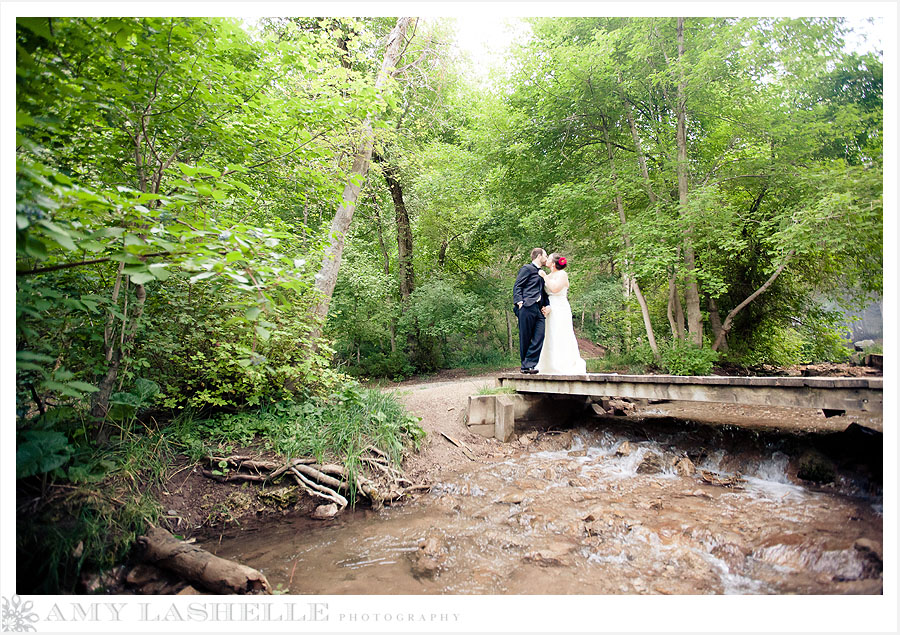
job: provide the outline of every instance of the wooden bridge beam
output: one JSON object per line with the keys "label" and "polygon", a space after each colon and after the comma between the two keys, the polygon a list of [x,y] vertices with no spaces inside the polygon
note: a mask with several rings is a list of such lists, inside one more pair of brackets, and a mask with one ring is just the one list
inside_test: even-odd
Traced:
{"label": "wooden bridge beam", "polygon": [[709,402],[875,412],[882,412],[882,379],[859,378],[779,377],[695,377],[652,375],[626,375],[592,374],[571,376],[553,375],[536,375],[526,376],[510,373],[499,376],[500,385],[513,385],[518,393],[562,394],[601,397],[638,398]]}

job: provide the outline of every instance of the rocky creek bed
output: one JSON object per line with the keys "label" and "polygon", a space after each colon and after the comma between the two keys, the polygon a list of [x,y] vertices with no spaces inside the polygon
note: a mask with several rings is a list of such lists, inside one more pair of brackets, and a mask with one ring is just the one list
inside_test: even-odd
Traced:
{"label": "rocky creek bed", "polygon": [[[325,521],[312,518],[317,501],[284,490],[214,482],[188,466],[174,475],[163,495],[169,506],[168,528],[214,554],[261,570],[274,590],[299,594],[882,594],[881,415],[826,417],[819,411],[676,402],[639,406],[623,417],[584,416],[581,420],[520,435],[507,445],[465,431],[466,398],[493,383],[493,376],[445,378],[386,387],[420,417],[428,435],[422,450],[409,456],[403,467],[412,480],[431,483],[431,490],[404,504],[375,510],[361,506]],[[198,593],[196,589],[148,565],[114,571],[121,593]],[[450,442],[444,434],[462,442],[464,449]]]}
{"label": "rocky creek bed", "polygon": [[321,524],[297,517],[261,532],[227,532],[203,545],[215,554],[241,562],[264,572],[272,585],[299,594],[741,594],[822,593],[878,594],[882,592],[882,507],[879,432],[853,424],[843,432],[800,434],[692,422],[664,416],[593,419],[572,429],[529,433],[498,452],[443,472],[429,493],[408,504],[376,511],[360,509]]}

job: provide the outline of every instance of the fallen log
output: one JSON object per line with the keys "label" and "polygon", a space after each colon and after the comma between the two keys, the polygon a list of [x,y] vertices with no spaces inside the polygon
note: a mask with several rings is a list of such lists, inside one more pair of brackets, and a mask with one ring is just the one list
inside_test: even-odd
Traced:
{"label": "fallen log", "polygon": [[253,568],[218,557],[196,546],[177,539],[164,529],[153,527],[145,535],[138,538],[137,542],[142,552],[143,560],[174,572],[186,580],[201,586],[213,592],[223,594],[270,594],[270,586],[265,576]]}

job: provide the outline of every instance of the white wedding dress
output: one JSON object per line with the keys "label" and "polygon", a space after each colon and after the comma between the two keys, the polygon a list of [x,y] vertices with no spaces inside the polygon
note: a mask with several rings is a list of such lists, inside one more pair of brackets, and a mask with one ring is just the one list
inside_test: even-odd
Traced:
{"label": "white wedding dress", "polygon": [[545,335],[538,363],[536,367],[539,373],[551,374],[577,375],[586,373],[586,364],[580,355],[574,331],[572,313],[567,297],[568,286],[557,293],[552,293],[547,289],[549,300],[550,312],[545,321]]}

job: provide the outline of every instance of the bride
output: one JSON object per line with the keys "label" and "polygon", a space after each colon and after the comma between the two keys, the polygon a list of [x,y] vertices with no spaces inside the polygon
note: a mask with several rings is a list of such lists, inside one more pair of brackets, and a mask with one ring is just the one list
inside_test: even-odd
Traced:
{"label": "bride", "polygon": [[567,263],[566,258],[557,253],[553,253],[548,258],[550,274],[540,269],[539,273],[544,281],[550,304],[550,311],[545,324],[545,336],[538,363],[536,367],[539,373],[575,375],[586,373],[586,364],[580,355],[574,331],[571,308],[567,299],[567,293],[569,285],[568,276],[565,270]]}

